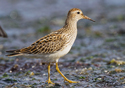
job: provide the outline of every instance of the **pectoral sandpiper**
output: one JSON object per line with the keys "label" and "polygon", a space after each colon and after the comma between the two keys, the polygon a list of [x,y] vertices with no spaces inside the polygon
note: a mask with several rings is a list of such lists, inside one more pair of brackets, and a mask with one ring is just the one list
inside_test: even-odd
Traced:
{"label": "pectoral sandpiper", "polygon": [[56,69],[64,79],[64,80],[69,82],[70,83],[78,83],[75,81],[73,81],[66,78],[61,72],[58,67],[58,62],[59,58],[67,54],[70,50],[76,38],[77,34],[77,24],[78,20],[83,19],[87,19],[92,21],[95,22],[95,21],[88,17],[84,15],[83,14],[81,10],[77,8],[72,8],[74,9],[69,10],[66,21],[65,20],[65,25],[60,29],[49,34],[39,39],[28,47],[16,50],[11,50],[6,52],[12,53],[6,56],[24,56],[36,58],[41,58],[42,61],[48,63],[48,78],[47,82],[53,84],[53,83],[50,78],[50,63],[55,62],[56,64]]}

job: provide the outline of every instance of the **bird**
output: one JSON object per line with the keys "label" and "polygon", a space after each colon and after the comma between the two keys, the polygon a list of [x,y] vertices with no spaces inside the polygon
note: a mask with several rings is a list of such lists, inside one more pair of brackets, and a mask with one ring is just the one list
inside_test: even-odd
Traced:
{"label": "bird", "polygon": [[7,37],[7,35],[4,31],[0,25],[0,37],[8,38]]}
{"label": "bird", "polygon": [[60,57],[62,57],[67,54],[70,50],[77,36],[77,22],[81,19],[87,19],[92,21],[95,22],[95,21],[83,14],[83,13],[80,9],[76,8],[71,8],[73,9],[70,9],[67,15],[67,16],[64,26],[60,29],[50,33],[51,34],[46,35],[30,45],[30,46],[21,49],[13,50],[6,51],[11,54],[6,55],[10,57],[15,56],[23,56],[33,58],[41,58],[42,62],[44,62],[48,64],[48,80],[45,82],[48,82],[48,84],[55,84],[51,81],[50,76],[50,64],[52,63],[56,63],[56,69],[59,74],[60,72],[60,74],[64,79],[66,81],[70,83],[78,83],[78,81],[74,81],[70,80],[64,76],[62,72],[60,70],[58,66],[58,61]]}

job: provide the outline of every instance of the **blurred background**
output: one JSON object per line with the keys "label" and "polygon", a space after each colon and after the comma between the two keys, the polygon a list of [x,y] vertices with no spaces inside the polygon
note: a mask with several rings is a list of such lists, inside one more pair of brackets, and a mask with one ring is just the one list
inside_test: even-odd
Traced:
{"label": "blurred background", "polygon": [[[38,59],[28,59],[24,57],[14,57],[10,58],[6,57],[6,50],[19,49],[28,46],[34,42],[38,39],[51,32],[63,27],[68,11],[72,8],[78,8],[82,10],[84,15],[86,15],[97,22],[92,22],[88,20],[80,20],[78,23],[78,35],[76,40],[70,52],[65,56],[60,59],[60,67],[63,71],[64,74],[67,74],[67,71],[70,71],[70,73],[75,75],[74,80],[80,80],[82,84],[76,85],[78,84],[67,85],[70,87],[76,86],[77,87],[87,87],[87,86],[91,87],[113,86],[118,86],[123,87],[125,82],[124,77],[124,73],[125,55],[125,0],[0,0],[0,24],[9,37],[5,38],[0,37],[0,73],[1,73],[0,77],[1,81],[0,80],[0,85],[9,87],[12,84],[20,86],[23,84],[28,85],[35,85],[37,86],[44,85],[44,82],[47,78],[47,70],[42,70],[47,68],[47,66],[41,66]],[[55,74],[51,77],[58,80],[52,80],[55,82],[60,83],[59,85],[65,87],[62,81],[62,78],[58,79],[60,75],[56,73],[54,65],[52,65],[53,70],[51,71]],[[32,71],[35,75],[30,78],[29,76]],[[18,76],[12,75],[21,72],[23,68],[23,73],[18,74]],[[19,75],[26,77],[18,79]],[[74,70],[75,68],[71,67],[75,65],[78,70]],[[30,82],[32,78],[38,79]],[[117,61],[121,61],[120,67]],[[114,71],[113,75],[108,75]],[[85,70],[87,74],[83,74]],[[36,75],[37,72],[41,74]],[[116,60],[113,63],[112,60]],[[83,69],[87,67],[87,70]],[[104,84],[101,84],[103,80]],[[38,66],[35,64],[40,64]],[[90,70],[88,68],[94,69]],[[102,78],[100,79],[98,81],[98,78]],[[20,85],[20,80],[22,83]],[[14,79],[11,77],[15,77]],[[106,79],[102,79],[103,77]],[[108,79],[110,76],[110,80]],[[14,84],[15,82],[18,84]]]}

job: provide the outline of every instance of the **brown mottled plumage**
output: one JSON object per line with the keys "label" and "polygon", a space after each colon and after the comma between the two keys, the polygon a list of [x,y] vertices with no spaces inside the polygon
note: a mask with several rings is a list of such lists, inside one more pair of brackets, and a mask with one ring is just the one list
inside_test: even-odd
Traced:
{"label": "brown mottled plumage", "polygon": [[77,83],[76,81],[72,81],[66,78],[61,72],[58,67],[58,59],[63,56],[67,54],[70,50],[76,38],[77,34],[77,21],[81,19],[87,19],[93,21],[95,20],[93,20],[88,17],[84,15],[83,14],[81,10],[77,8],[75,8],[71,9],[68,13],[67,18],[65,22],[65,24],[62,28],[47,35],[39,39],[28,47],[17,50],[6,51],[12,54],[6,55],[9,56],[24,56],[36,58],[41,58],[42,61],[45,62],[49,63],[48,66],[48,78],[47,82],[53,84],[50,79],[50,64],[52,62],[56,62],[56,70],[61,74],[64,79],[70,83]]}

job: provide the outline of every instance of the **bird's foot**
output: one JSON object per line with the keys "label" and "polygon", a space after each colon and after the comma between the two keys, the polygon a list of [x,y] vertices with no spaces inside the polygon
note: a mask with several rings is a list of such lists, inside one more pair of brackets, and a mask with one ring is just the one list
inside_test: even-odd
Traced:
{"label": "bird's foot", "polygon": [[45,82],[48,82],[48,84],[56,84],[54,83],[49,79]]}
{"label": "bird's foot", "polygon": [[64,79],[64,81],[66,81],[70,83],[79,83],[79,81],[73,81],[68,79]]}

